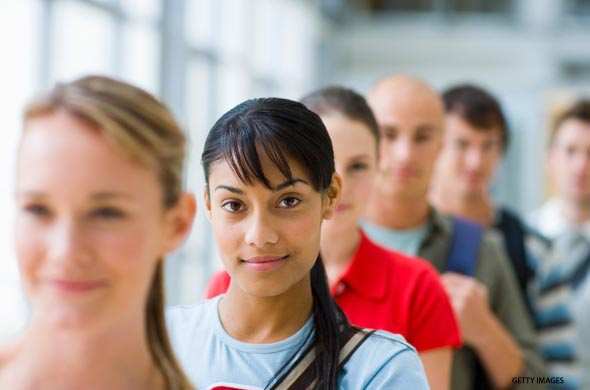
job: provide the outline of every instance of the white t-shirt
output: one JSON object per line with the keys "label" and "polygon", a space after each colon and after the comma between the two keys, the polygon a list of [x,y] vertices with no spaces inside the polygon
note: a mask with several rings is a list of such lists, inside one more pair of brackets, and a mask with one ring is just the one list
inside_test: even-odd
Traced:
{"label": "white t-shirt", "polygon": [[[197,304],[173,307],[167,310],[167,325],[173,347],[183,368],[195,386],[200,390],[227,389],[264,389],[275,374],[296,352],[305,349],[304,345],[311,341],[314,323],[311,318],[298,332],[281,341],[268,344],[256,344],[241,342],[233,338],[224,330],[218,315],[218,302],[224,296],[220,296]],[[417,390],[428,389],[424,371],[415,349],[400,336],[382,331],[377,331],[366,339],[345,364],[338,377],[338,388],[350,390],[371,389],[408,389]]]}

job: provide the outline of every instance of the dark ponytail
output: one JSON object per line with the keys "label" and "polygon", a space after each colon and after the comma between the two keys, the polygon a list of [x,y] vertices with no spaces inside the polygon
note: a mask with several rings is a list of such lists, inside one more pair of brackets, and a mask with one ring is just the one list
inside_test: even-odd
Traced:
{"label": "dark ponytail", "polygon": [[[315,190],[322,193],[329,188],[335,170],[333,149],[329,135],[319,116],[308,109],[301,103],[285,99],[275,98],[265,98],[245,101],[222,116],[214,125],[207,136],[202,157],[205,179],[208,183],[211,164],[223,159],[230,165],[240,180],[248,184],[258,181],[271,188],[270,184],[263,171],[259,156],[260,151],[265,153],[281,173],[288,179],[293,178],[288,162],[288,158],[296,160],[305,170]],[[347,320],[330,295],[326,273],[319,254],[310,272],[313,303],[313,316],[315,327],[314,347],[316,348],[315,371],[318,382],[315,388],[325,390],[335,390],[337,385],[337,371],[340,348],[338,334],[349,326]],[[292,359],[277,372],[274,379],[278,378],[292,363]]]}
{"label": "dark ponytail", "polygon": [[311,286],[314,299],[313,314],[315,324],[316,340],[316,350],[317,358],[316,362],[317,376],[320,380],[318,384],[318,389],[336,389],[337,379],[337,371],[340,348],[338,335],[348,324],[346,318],[334,301],[330,294],[325,269],[320,255],[318,257],[311,271]]}

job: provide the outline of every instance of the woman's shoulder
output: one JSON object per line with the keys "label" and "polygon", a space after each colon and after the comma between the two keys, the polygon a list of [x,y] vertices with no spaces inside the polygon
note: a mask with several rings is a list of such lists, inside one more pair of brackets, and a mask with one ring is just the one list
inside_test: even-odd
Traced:
{"label": "woman's shoulder", "polygon": [[380,330],[371,333],[352,355],[346,366],[346,374],[342,379],[347,386],[342,388],[366,388],[370,389],[391,388],[403,388],[424,389],[428,388],[423,367],[415,348],[405,340],[403,336]]}
{"label": "woman's shoulder", "polygon": [[172,337],[186,334],[187,332],[192,333],[198,332],[201,329],[209,329],[212,322],[217,314],[217,303],[220,297],[209,299],[205,299],[193,304],[169,306],[166,310],[166,322],[168,330]]}

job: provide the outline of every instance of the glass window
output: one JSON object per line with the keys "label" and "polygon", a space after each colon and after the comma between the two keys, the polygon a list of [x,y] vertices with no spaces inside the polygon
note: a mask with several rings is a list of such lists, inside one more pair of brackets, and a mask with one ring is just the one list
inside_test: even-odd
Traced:
{"label": "glass window", "polygon": [[159,20],[161,13],[161,0],[120,0],[119,3],[123,11],[126,15],[132,19],[139,19],[147,21],[151,23],[155,23]]}
{"label": "glass window", "polygon": [[113,74],[115,60],[113,56],[114,32],[114,18],[108,11],[83,3],[70,0],[55,1],[55,17],[53,21],[55,40],[53,44],[54,52],[52,57],[53,61],[53,69],[52,80],[71,79],[89,73]]}
{"label": "glass window", "polygon": [[122,77],[127,80],[140,86],[152,93],[157,93],[159,89],[159,80],[160,38],[159,31],[146,24],[132,23],[126,23],[123,27],[123,39],[124,39],[121,56],[122,56]]}
{"label": "glass window", "polygon": [[215,34],[216,18],[220,14],[218,8],[217,0],[188,0],[186,3],[186,9],[185,20],[187,39],[189,46],[205,48],[213,45],[215,38]]}
{"label": "glass window", "polygon": [[23,294],[20,286],[16,259],[13,244],[13,221],[15,208],[13,200],[15,164],[17,143],[21,130],[21,115],[23,106],[35,91],[39,60],[38,55],[40,31],[38,17],[41,13],[39,1],[31,0],[4,2],[0,14],[0,24],[4,32],[0,37],[0,44],[4,51],[11,54],[3,56],[0,77],[0,105],[2,109],[3,131],[0,146],[0,208],[2,215],[0,222],[0,310],[2,317],[0,324],[0,343],[18,331],[24,324],[27,310]]}

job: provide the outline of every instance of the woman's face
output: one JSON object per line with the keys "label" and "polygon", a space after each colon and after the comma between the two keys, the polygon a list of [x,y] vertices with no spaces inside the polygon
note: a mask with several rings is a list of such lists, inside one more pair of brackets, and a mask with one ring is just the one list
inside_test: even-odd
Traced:
{"label": "woman's face", "polygon": [[207,209],[222,260],[232,279],[231,290],[238,289],[246,294],[262,297],[277,296],[309,284],[309,273],[319,253],[320,233],[322,220],[330,216],[339,191],[338,178],[333,179],[332,186],[323,194],[316,191],[301,165],[293,159],[287,159],[294,178],[288,181],[264,153],[259,153],[264,174],[271,184],[272,190],[257,181],[250,185],[242,182],[225,160],[220,160],[212,164],[205,196]]}
{"label": "woman's face", "polygon": [[63,111],[26,121],[18,162],[16,193],[17,209],[15,242],[22,278],[33,307],[33,319],[38,318],[67,327],[77,327],[102,324],[111,325],[115,321],[123,321],[138,316],[143,320],[146,299],[154,270],[160,258],[179,244],[190,226],[193,214],[181,214],[180,206],[164,211],[162,204],[163,193],[155,172],[126,157],[97,130]]}
{"label": "woman's face", "polygon": [[342,179],[342,195],[336,207],[334,217],[323,225],[323,230],[334,232],[345,231],[356,227],[359,218],[363,213],[372,189],[377,163],[377,142],[367,126],[358,121],[352,120],[340,114],[324,115],[322,120],[326,126],[331,138],[334,150],[336,170]]}

